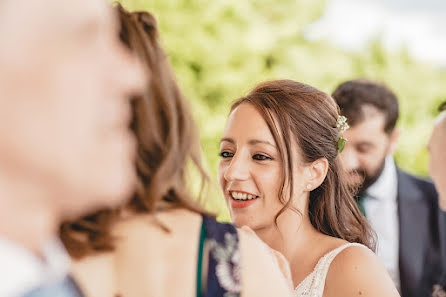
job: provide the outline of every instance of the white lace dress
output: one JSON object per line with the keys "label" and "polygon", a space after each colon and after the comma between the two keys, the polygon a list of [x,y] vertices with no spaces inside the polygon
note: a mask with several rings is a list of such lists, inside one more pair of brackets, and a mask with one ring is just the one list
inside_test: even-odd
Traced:
{"label": "white lace dress", "polygon": [[336,256],[343,250],[348,247],[353,246],[361,246],[367,248],[364,245],[356,243],[347,243],[329,252],[322,257],[318,262],[314,269],[296,288],[294,292],[294,296],[299,297],[303,296],[314,297],[322,297],[325,285],[326,278],[330,265]]}

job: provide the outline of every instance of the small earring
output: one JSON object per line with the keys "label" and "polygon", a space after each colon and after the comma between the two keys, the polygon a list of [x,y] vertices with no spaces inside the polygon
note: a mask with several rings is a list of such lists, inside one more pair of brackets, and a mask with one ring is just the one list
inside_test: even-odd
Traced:
{"label": "small earring", "polygon": [[311,190],[312,186],[309,184],[306,186],[307,190]]}

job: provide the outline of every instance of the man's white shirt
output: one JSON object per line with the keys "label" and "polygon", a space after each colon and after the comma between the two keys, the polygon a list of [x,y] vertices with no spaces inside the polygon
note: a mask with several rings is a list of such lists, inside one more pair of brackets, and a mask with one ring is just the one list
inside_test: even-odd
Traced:
{"label": "man's white shirt", "polygon": [[53,284],[63,280],[68,275],[70,264],[70,259],[60,241],[56,240],[49,242],[42,247],[42,253],[43,259],[16,243],[0,237],[0,297],[19,297],[32,290],[43,285]]}
{"label": "man's white shirt", "polygon": [[399,254],[399,229],[398,206],[397,198],[398,186],[397,173],[395,163],[392,156],[388,156],[385,160],[385,165],[383,171],[377,181],[366,190],[367,195],[364,203],[364,207],[367,218],[377,235],[377,255],[383,263],[390,275],[397,289],[400,290]]}

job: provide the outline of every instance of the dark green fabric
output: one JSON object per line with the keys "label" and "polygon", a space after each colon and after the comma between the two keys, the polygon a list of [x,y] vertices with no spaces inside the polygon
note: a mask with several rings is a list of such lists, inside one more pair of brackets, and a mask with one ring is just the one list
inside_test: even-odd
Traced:
{"label": "dark green fabric", "polygon": [[357,203],[359,208],[362,214],[366,217],[367,217],[365,209],[365,200],[367,196],[367,194],[363,194],[358,198]]}
{"label": "dark green fabric", "polygon": [[197,297],[202,297],[202,268],[203,256],[204,244],[206,237],[206,232],[204,220],[202,220],[200,235],[199,248],[198,255],[197,276]]}

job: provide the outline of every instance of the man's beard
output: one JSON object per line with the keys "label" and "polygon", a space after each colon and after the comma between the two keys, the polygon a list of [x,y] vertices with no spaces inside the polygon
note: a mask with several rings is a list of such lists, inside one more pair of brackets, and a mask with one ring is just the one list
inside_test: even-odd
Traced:
{"label": "man's beard", "polygon": [[363,181],[359,186],[358,184],[358,191],[356,195],[358,197],[362,196],[371,185],[375,183],[382,173],[384,169],[385,165],[385,159],[383,159],[380,165],[377,170],[373,173],[371,174],[367,174],[366,170],[363,168],[359,168],[355,170],[349,172],[349,174],[356,174],[362,177]]}

